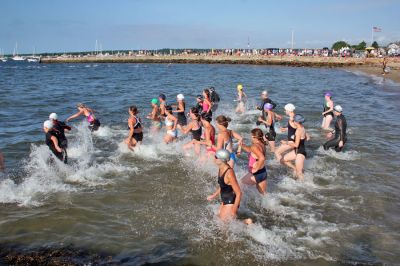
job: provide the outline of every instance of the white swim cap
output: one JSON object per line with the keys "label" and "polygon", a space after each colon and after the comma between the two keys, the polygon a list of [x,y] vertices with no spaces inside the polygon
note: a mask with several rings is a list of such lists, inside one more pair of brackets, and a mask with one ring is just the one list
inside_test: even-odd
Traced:
{"label": "white swim cap", "polygon": [[224,161],[227,162],[230,160],[231,153],[228,150],[224,149],[220,149],[222,150],[218,150],[215,155],[216,158]]}
{"label": "white swim cap", "polygon": [[43,127],[48,129],[52,129],[53,127],[53,122],[49,120],[47,120],[43,123]]}
{"label": "white swim cap", "polygon": [[289,103],[285,105],[284,108],[286,111],[293,112],[295,110],[295,106],[293,104]]}
{"label": "white swim cap", "polygon": [[343,110],[341,106],[340,105],[336,105],[334,108],[334,109],[336,112],[340,112],[340,114]]}
{"label": "white swim cap", "polygon": [[58,119],[58,117],[56,113],[52,113],[49,115],[49,119],[56,120]]}
{"label": "white swim cap", "polygon": [[178,100],[183,100],[184,99],[184,95],[182,94],[178,94],[177,97]]}
{"label": "white swim cap", "polygon": [[264,95],[268,95],[268,92],[269,91],[265,90],[260,94]]}

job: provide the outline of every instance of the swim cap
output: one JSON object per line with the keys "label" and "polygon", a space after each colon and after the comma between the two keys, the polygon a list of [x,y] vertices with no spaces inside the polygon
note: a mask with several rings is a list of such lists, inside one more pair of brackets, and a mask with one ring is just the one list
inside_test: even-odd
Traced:
{"label": "swim cap", "polygon": [[260,94],[264,95],[268,95],[268,92],[269,91],[265,90]]}
{"label": "swim cap", "polygon": [[151,101],[152,104],[158,104],[158,100],[155,98],[154,97]]}
{"label": "swim cap", "polygon": [[160,94],[159,97],[160,99],[165,100],[166,100],[166,98],[165,94]]}
{"label": "swim cap", "polygon": [[243,89],[243,85],[242,84],[238,84],[237,86],[237,90],[242,90]]}
{"label": "swim cap", "polygon": [[295,106],[293,104],[289,103],[285,105],[284,108],[286,111],[293,112],[295,110]]}
{"label": "swim cap", "polygon": [[214,93],[215,89],[214,87],[210,87],[209,89],[212,93],[213,91]]}
{"label": "swim cap", "polygon": [[230,160],[231,153],[228,150],[224,149],[220,149],[222,150],[218,150],[215,155],[216,158],[224,161],[227,162]]}
{"label": "swim cap", "polygon": [[53,127],[53,122],[49,120],[47,120],[43,123],[43,127],[48,129],[52,129]]}
{"label": "swim cap", "polygon": [[304,116],[300,114],[296,114],[294,117],[294,122],[300,123],[304,123],[305,121],[305,120]]}
{"label": "swim cap", "polygon": [[56,113],[52,113],[49,115],[49,119],[53,120],[57,120],[58,118],[57,114]]}
{"label": "swim cap", "polygon": [[335,111],[341,113],[343,110],[341,106],[340,105],[336,105],[334,108]]}
{"label": "swim cap", "polygon": [[271,103],[267,103],[265,104],[264,105],[264,110],[272,110],[273,109],[273,105]]}
{"label": "swim cap", "polygon": [[332,93],[330,92],[325,92],[324,96],[327,96],[331,97],[332,95]]}
{"label": "swim cap", "polygon": [[182,94],[178,94],[177,97],[178,100],[183,100],[184,99],[184,95]]}

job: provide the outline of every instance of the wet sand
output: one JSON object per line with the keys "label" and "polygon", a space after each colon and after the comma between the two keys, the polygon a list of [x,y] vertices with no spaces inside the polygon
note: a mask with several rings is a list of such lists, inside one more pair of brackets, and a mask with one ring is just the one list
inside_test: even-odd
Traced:
{"label": "wet sand", "polygon": [[389,79],[397,83],[400,83],[400,69],[391,67],[391,72],[384,75],[382,75],[382,67],[365,65],[358,65],[360,66],[355,66],[347,67],[347,69],[351,70],[360,71],[366,74],[382,77],[386,78],[384,79]]}

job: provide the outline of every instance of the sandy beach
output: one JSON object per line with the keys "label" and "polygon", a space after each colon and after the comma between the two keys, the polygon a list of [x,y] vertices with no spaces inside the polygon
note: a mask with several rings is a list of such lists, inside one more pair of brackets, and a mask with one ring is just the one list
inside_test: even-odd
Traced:
{"label": "sandy beach", "polygon": [[389,79],[395,82],[400,84],[400,71],[399,69],[391,68],[391,72],[384,75],[382,75],[382,67],[365,65],[357,65],[359,66],[355,66],[345,67],[350,70],[360,71],[369,75],[379,76],[380,77],[384,77],[385,79]]}

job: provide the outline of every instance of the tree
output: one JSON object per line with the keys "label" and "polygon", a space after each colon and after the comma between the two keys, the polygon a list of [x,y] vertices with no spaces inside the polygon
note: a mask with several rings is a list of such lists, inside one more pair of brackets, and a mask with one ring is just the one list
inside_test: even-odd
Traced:
{"label": "tree", "polygon": [[360,42],[357,46],[356,44],[356,50],[365,50],[366,46],[366,42],[364,41]]}
{"label": "tree", "polygon": [[337,51],[344,47],[349,47],[350,45],[344,41],[339,41],[335,42],[332,46],[332,49]]}
{"label": "tree", "polygon": [[378,43],[375,41],[374,41],[371,46],[375,48],[376,49],[380,48],[379,47]]}

